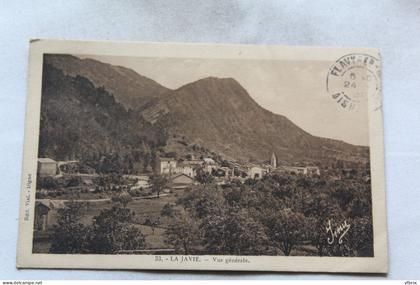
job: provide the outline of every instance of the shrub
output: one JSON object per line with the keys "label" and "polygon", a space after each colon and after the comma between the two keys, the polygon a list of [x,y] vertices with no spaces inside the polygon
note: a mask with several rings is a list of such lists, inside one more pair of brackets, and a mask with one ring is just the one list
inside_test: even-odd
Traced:
{"label": "shrub", "polygon": [[67,187],[73,187],[80,186],[82,183],[82,181],[80,177],[72,177],[67,181],[66,186]]}
{"label": "shrub", "polygon": [[174,209],[173,205],[172,205],[168,203],[166,204],[165,204],[161,211],[161,215],[163,216],[172,217],[174,216]]}
{"label": "shrub", "polygon": [[52,177],[38,177],[37,182],[37,189],[55,189],[59,187],[59,185],[57,181]]}

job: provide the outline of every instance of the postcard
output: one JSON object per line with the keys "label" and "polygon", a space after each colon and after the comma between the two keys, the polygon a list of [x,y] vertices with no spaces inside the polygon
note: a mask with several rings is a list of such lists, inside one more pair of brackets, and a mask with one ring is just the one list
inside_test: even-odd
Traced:
{"label": "postcard", "polygon": [[386,273],[388,269],[382,111],[381,104],[381,71],[379,50],[372,48],[340,48],[240,45],[31,40],[29,54],[28,93],[26,117],[17,262],[18,268],[121,269],[339,272]]}

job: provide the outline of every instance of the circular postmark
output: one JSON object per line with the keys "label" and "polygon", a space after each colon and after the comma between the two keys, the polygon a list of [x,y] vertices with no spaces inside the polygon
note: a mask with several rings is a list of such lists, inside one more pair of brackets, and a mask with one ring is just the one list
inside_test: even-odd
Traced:
{"label": "circular postmark", "polygon": [[329,69],[326,82],[327,92],[336,103],[342,108],[348,110],[352,110],[361,104],[367,101],[369,96],[376,97],[380,92],[380,64],[378,59],[370,55],[364,54],[359,54],[355,53],[346,55],[338,59]]}

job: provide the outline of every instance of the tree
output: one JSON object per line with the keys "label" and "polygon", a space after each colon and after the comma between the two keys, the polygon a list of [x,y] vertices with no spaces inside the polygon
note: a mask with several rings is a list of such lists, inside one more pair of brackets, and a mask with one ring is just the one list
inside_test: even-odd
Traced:
{"label": "tree", "polygon": [[111,200],[116,203],[120,203],[123,207],[124,208],[126,208],[129,202],[131,202],[133,199],[131,195],[126,192],[124,192],[120,194],[112,197]]}
{"label": "tree", "polygon": [[99,215],[94,218],[92,233],[89,248],[92,253],[115,253],[121,250],[132,250],[144,248],[145,244],[145,239],[143,234],[138,227],[134,226],[134,212],[126,208],[112,207],[113,208],[103,210]]}
{"label": "tree", "polygon": [[59,182],[58,184],[57,180],[52,177],[48,177],[48,176],[46,177],[38,177],[37,180],[37,189],[57,189],[59,186]]}
{"label": "tree", "polygon": [[315,246],[317,250],[317,255],[320,256],[324,256],[326,253],[329,245],[328,242],[328,237],[329,237],[326,231],[326,225],[325,220],[323,220],[319,218],[314,217],[310,217],[307,221],[307,234],[308,238],[311,242],[311,244]]}
{"label": "tree", "polygon": [[256,182],[256,180],[251,178],[247,178],[244,182],[245,185],[251,186],[255,186]]}
{"label": "tree", "polygon": [[373,257],[373,230],[372,221],[370,217],[364,217],[362,218],[358,218],[346,220],[349,226],[348,231],[342,237],[342,243],[335,242],[327,248],[327,253],[331,256],[348,256],[369,257]]}
{"label": "tree", "polygon": [[[191,252],[191,248],[207,254],[280,254],[289,255],[298,254],[326,256],[373,256],[373,236],[371,214],[371,188],[361,175],[354,178],[338,181],[328,178],[308,177],[297,175],[271,173],[258,180],[248,180],[244,183],[237,181],[221,186],[207,182],[204,170],[200,168],[197,179],[203,184],[194,186],[185,192],[175,203],[184,211],[190,213],[188,218],[198,225],[200,233],[194,237],[200,240],[201,247],[188,246],[190,237],[186,229],[193,226],[186,218],[173,224],[171,230],[175,232],[178,225],[177,239],[172,235],[172,239],[177,241],[177,247],[180,252]],[[328,240],[337,228],[346,227],[352,225],[341,238],[342,242],[338,242],[339,238],[331,245]],[[182,245],[185,240],[187,247],[187,251]],[[333,232],[326,230],[330,224]]]}
{"label": "tree", "polygon": [[294,211],[290,208],[283,208],[275,211],[275,213],[265,218],[266,232],[271,241],[279,247],[285,256],[289,256],[293,248],[298,244],[304,239],[304,233],[302,229],[304,228],[304,218],[303,214]]}
{"label": "tree", "polygon": [[193,247],[199,245],[200,239],[200,235],[198,226],[197,219],[192,217],[190,212],[184,212],[177,214],[174,218],[171,223],[165,231],[165,235],[167,236],[166,241],[174,246],[176,252],[181,252],[184,254],[193,254]]}
{"label": "tree", "polygon": [[160,221],[159,217],[156,218],[148,217],[145,220],[144,225],[149,226],[151,227],[152,231],[152,235],[154,235],[155,229],[160,223]]}
{"label": "tree", "polygon": [[147,153],[144,153],[143,158],[143,171],[146,172],[147,172],[148,168],[149,164],[150,166],[151,160],[151,154],[149,152],[145,152]]}
{"label": "tree", "polygon": [[201,186],[197,187],[194,191],[187,192],[189,193],[183,197],[179,199],[178,203],[184,206],[184,208],[194,211],[194,212],[199,219],[215,214],[220,214],[224,207],[225,201],[223,194],[215,185],[210,185],[209,187]]}
{"label": "tree", "polygon": [[212,215],[205,218],[202,223],[200,228],[203,232],[203,243],[206,253],[211,254],[242,255],[257,255],[263,253],[267,240],[263,226],[250,215],[246,210],[234,207],[236,208],[230,208],[218,215]]}
{"label": "tree", "polygon": [[174,217],[174,206],[168,203],[164,205],[161,210],[161,215],[163,216],[172,217],[170,218]]}
{"label": "tree", "polygon": [[367,256],[372,257],[374,253],[373,248],[373,228],[372,219],[370,215],[365,217],[352,219],[348,222],[353,226],[349,232],[348,238],[352,256]]}
{"label": "tree", "polygon": [[82,181],[81,177],[76,176],[72,176],[67,182],[66,187],[74,187],[82,185]]}
{"label": "tree", "polygon": [[334,198],[343,210],[346,210],[346,208],[353,199],[354,197],[353,191],[347,187],[346,187],[343,185],[336,189],[331,193],[331,197]]}
{"label": "tree", "polygon": [[326,231],[327,223],[330,219],[338,220],[342,220],[341,212],[339,206],[331,203],[329,196],[324,193],[320,193],[315,197],[307,201],[304,208],[306,209],[305,213],[308,217],[305,219],[307,220],[305,228],[307,229],[307,237],[316,248],[318,256],[323,256],[328,254],[328,249],[330,246],[328,243],[328,239],[329,235]]}
{"label": "tree", "polygon": [[230,167],[230,163],[226,160],[224,159],[222,160],[221,161],[221,165],[220,163],[221,167]]}
{"label": "tree", "polygon": [[224,195],[226,201],[229,206],[241,205],[240,204],[242,196],[242,191],[237,187],[226,188]]}
{"label": "tree", "polygon": [[76,203],[71,203],[66,207],[58,210],[58,215],[57,224],[53,226],[52,240],[52,244],[50,250],[51,253],[81,253],[88,252],[88,237],[90,232],[88,227],[86,227],[80,222],[81,214],[81,205]]}
{"label": "tree", "polygon": [[152,191],[157,194],[158,199],[160,197],[160,193],[167,187],[168,181],[166,177],[161,175],[156,175],[152,177],[151,181],[152,187]]}
{"label": "tree", "polygon": [[197,181],[201,184],[206,185],[210,184],[214,182],[214,177],[210,174],[206,172],[201,168],[198,168],[197,171],[196,177],[195,177]]}

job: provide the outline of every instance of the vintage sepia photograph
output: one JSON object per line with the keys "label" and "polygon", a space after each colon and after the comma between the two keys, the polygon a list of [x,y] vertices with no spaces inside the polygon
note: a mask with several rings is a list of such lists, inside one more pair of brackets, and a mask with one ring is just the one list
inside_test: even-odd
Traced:
{"label": "vintage sepia photograph", "polygon": [[371,152],[370,99],[380,96],[379,58],[361,53],[345,53],[333,60],[287,58],[283,59],[149,56],[44,52],[41,57],[40,80],[39,131],[36,152],[36,173],[30,178],[34,185],[33,208],[28,213],[32,234],[30,242],[31,254],[62,255],[146,255],[154,257],[154,261],[192,261],[191,256],[206,257],[204,261],[217,263],[217,256],[236,256],[231,263],[251,263],[247,257],[266,256],[371,258],[375,257]]}

